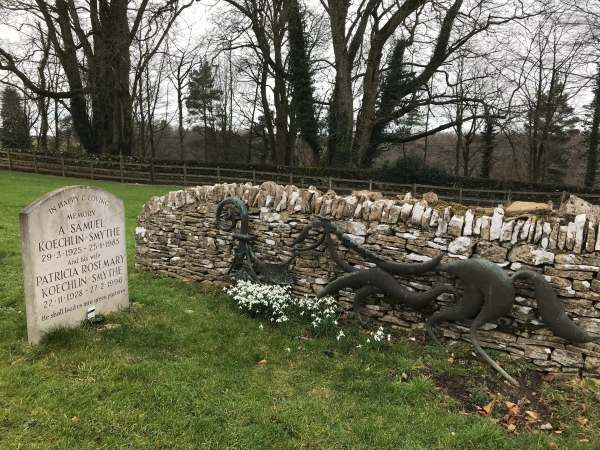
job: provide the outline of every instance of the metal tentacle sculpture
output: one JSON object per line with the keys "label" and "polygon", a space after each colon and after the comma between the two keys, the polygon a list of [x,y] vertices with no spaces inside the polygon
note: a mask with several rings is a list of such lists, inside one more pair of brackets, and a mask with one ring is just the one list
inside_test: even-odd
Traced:
{"label": "metal tentacle sculpture", "polygon": [[235,251],[233,262],[228,272],[233,278],[278,284],[287,284],[291,282],[289,267],[297,255],[297,252],[293,252],[292,256],[286,261],[279,263],[270,263],[261,261],[254,252],[251,244],[257,237],[249,232],[249,213],[246,204],[240,199],[236,197],[231,197],[225,199],[218,204],[216,212],[216,221],[219,228],[224,231],[233,231],[239,223],[239,230],[232,235],[239,243]]}
{"label": "metal tentacle sculpture", "polygon": [[[249,219],[248,209],[242,200],[232,197],[224,200],[218,205],[216,215],[218,227],[225,231],[232,231],[239,225],[238,231],[233,235],[239,242],[230,271],[234,277],[279,284],[291,282],[288,267],[301,252],[317,249],[324,245],[327,252],[336,265],[345,273],[327,285],[318,293],[319,297],[331,295],[345,288],[354,288],[353,308],[357,318],[362,322],[360,307],[373,295],[384,294],[388,303],[407,305],[421,310],[443,293],[452,293],[458,298],[456,304],[449,308],[437,311],[426,320],[425,327],[433,342],[441,344],[434,331],[436,324],[446,321],[472,320],[469,331],[472,344],[479,355],[509,382],[518,386],[517,381],[482,349],[477,332],[485,324],[509,314],[515,302],[515,281],[526,280],[534,285],[540,317],[554,334],[570,342],[582,343],[600,340],[600,335],[583,330],[567,316],[561,303],[551,286],[542,275],[525,269],[508,276],[498,265],[478,257],[441,264],[442,255],[423,263],[404,264],[387,261],[351,240],[329,219],[319,216],[303,229],[292,245],[292,254],[288,260],[281,263],[267,263],[259,260],[250,245],[257,238],[248,231]],[[463,295],[458,297],[454,288],[446,285],[435,286],[427,292],[413,292],[401,285],[392,275],[409,275],[422,274],[435,271],[446,272],[457,277],[463,285]],[[368,269],[362,269],[349,264],[338,251],[334,236],[343,245],[376,266]],[[313,230],[321,235],[312,244],[304,244]]]}
{"label": "metal tentacle sculpture", "polygon": [[[386,294],[386,301],[395,305],[405,304],[416,309],[421,309],[431,304],[433,300],[443,293],[456,293],[452,286],[437,286],[426,292],[414,292],[401,285],[392,275],[422,274],[434,270],[441,261],[441,255],[425,263],[396,263],[387,261],[383,259],[357,244],[345,236],[328,218],[318,217],[315,221],[305,227],[295,242],[297,244],[306,239],[312,229],[321,229],[323,234],[319,242],[324,242],[328,253],[334,262],[346,273],[327,285],[318,293],[319,297],[332,295],[345,288],[352,288],[357,290],[353,300],[353,309],[358,320],[363,322],[360,312],[360,308],[366,301],[368,297],[378,294]],[[344,260],[338,252],[332,236],[336,237],[345,247],[354,251],[375,265],[377,267],[366,269],[360,269],[351,265]]]}
{"label": "metal tentacle sculpture", "polygon": [[[334,261],[345,273],[327,285],[319,292],[318,296],[332,295],[344,288],[354,288],[353,309],[358,320],[362,322],[360,308],[370,296],[377,294],[386,294],[386,301],[392,304],[404,304],[420,310],[428,305],[442,293],[457,293],[451,286],[437,286],[426,292],[418,293],[412,292],[400,285],[393,275],[400,274],[420,274],[433,271],[447,272],[461,280],[463,287],[463,294],[451,308],[440,310],[429,317],[425,325],[427,332],[435,343],[441,344],[434,331],[434,325],[444,321],[456,321],[471,319],[470,332],[471,341],[477,353],[501,375],[512,384],[519,383],[484,351],[479,341],[478,330],[485,324],[509,314],[515,302],[514,281],[527,280],[534,284],[539,312],[545,324],[558,336],[572,342],[581,343],[600,340],[600,335],[587,332],[579,327],[568,317],[550,284],[539,273],[525,270],[508,275],[496,264],[478,257],[441,264],[441,255],[427,262],[418,264],[401,264],[386,261],[347,238],[335,225],[325,218],[320,218],[309,227],[321,226],[327,236],[324,240],[329,254]],[[341,243],[348,248],[355,251],[377,267],[368,269],[359,269],[348,264],[337,252],[332,236],[336,236]],[[303,238],[309,235],[306,229]]]}
{"label": "metal tentacle sculpture", "polygon": [[426,330],[435,342],[439,342],[433,330],[435,324],[444,321],[456,321],[466,319],[473,319],[470,326],[470,339],[478,354],[507,380],[518,386],[518,382],[503,369],[481,347],[477,333],[479,328],[486,323],[499,319],[510,312],[515,301],[515,293],[514,282],[520,279],[525,279],[533,282],[538,303],[538,310],[544,322],[554,334],[571,342],[582,343],[600,340],[600,335],[588,332],[579,327],[568,317],[550,284],[540,274],[525,269],[508,276],[497,264],[478,257],[439,265],[438,270],[450,273],[458,277],[464,285],[464,294],[452,308],[439,311],[426,320]]}

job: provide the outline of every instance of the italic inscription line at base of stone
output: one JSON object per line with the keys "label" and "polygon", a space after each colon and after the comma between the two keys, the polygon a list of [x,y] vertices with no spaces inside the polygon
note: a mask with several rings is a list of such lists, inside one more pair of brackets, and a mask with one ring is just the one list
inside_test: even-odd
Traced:
{"label": "italic inscription line at base of stone", "polygon": [[79,326],[87,318],[87,312],[95,308],[96,314],[107,314],[129,307],[124,208],[123,202],[112,194],[98,188],[83,186],[70,186],[53,191],[32,203],[20,213],[20,223],[28,338],[30,343],[38,343],[45,334],[53,329]]}

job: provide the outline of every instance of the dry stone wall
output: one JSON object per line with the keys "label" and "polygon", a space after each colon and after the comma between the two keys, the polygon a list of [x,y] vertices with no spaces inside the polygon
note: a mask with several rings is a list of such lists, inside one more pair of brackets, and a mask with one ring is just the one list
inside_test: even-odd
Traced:
{"label": "dry stone wall", "polygon": [[[582,327],[600,333],[600,243],[598,225],[580,214],[569,221],[564,218],[506,217],[501,205],[490,215],[480,215],[474,210],[453,212],[451,207],[439,208],[424,201],[384,199],[379,193],[359,192],[349,196],[338,196],[332,191],[324,193],[312,188],[304,189],[267,182],[259,186],[236,184],[200,186],[154,198],[144,206],[136,231],[138,268],[181,279],[224,283],[237,243],[230,234],[217,229],[214,218],[217,204],[226,197],[235,196],[242,198],[251,209],[250,230],[258,237],[254,248],[263,260],[274,262],[289,258],[293,240],[316,213],[333,218],[350,238],[379,254],[396,261],[421,262],[443,252],[445,259],[470,257],[476,254],[493,261],[509,272],[525,268],[543,273],[559,295],[568,314]],[[531,361],[542,371],[569,373],[600,377],[600,344],[572,345],[552,335],[537,316],[536,300],[531,285],[517,283],[517,301],[511,314],[496,324],[487,324],[481,332],[482,345]],[[314,293],[340,273],[324,252],[316,250],[301,255],[292,266],[293,288],[298,294]],[[367,305],[365,314],[388,329],[414,335],[422,333],[424,316],[410,309],[392,308],[384,302]],[[431,274],[399,280],[413,290],[427,290],[434,284],[454,284],[455,280],[445,274]],[[453,340],[467,339],[467,324],[447,324],[441,327],[444,336]],[[348,262],[366,267],[368,263],[341,247]],[[349,312],[351,292],[342,292],[339,299],[340,308]],[[439,298],[435,309],[454,301],[451,295]]]}

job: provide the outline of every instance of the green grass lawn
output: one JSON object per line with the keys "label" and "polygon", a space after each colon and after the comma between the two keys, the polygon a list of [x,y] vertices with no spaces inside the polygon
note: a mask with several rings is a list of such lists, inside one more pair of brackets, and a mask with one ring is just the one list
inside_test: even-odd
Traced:
{"label": "green grass lawn", "polygon": [[[469,347],[458,347],[453,361],[444,350],[405,339],[381,349],[364,347],[365,335],[351,324],[345,324],[347,337],[338,341],[333,337],[311,337],[307,325],[295,324],[274,328],[239,313],[225,296],[198,286],[134,271],[134,224],[145,200],[168,191],[169,187],[126,185],[0,171],[0,449],[23,448],[91,449],[96,448],[227,448],[231,449],[300,448],[360,449],[364,448],[435,449],[600,448],[600,388],[591,381],[541,383],[537,395],[544,398],[550,409],[545,413],[559,434],[539,430],[539,424],[518,427],[517,433],[508,433],[501,425],[502,413],[487,417],[465,412],[464,405],[445,394],[439,379],[461,379],[470,390],[468,396],[482,405],[490,399],[489,383],[499,383],[497,375],[470,355]],[[44,193],[68,184],[90,184],[107,189],[125,201],[127,216],[131,311],[109,317],[107,326],[55,332],[40,346],[27,345],[22,283],[18,221],[19,210]],[[576,422],[584,416],[590,424]]]}

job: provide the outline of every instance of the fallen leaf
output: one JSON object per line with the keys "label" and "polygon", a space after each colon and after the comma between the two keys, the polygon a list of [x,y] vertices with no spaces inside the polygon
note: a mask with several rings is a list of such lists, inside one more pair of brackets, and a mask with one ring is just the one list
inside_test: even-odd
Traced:
{"label": "fallen leaf", "polygon": [[548,445],[549,448],[555,449],[559,448],[558,444],[554,442],[549,442]]}
{"label": "fallen leaf", "polygon": [[506,430],[507,428],[507,431],[511,432],[515,432],[517,427],[516,426],[514,423],[510,423],[512,424],[507,425]]}
{"label": "fallen leaf", "polygon": [[519,411],[519,406],[513,402],[507,401],[505,403],[507,410],[507,412],[503,419],[506,424],[511,424],[515,422]]}
{"label": "fallen leaf", "polygon": [[580,424],[580,425],[585,426],[589,424],[589,419],[584,417],[580,417],[575,420]]}
{"label": "fallen leaf", "polygon": [[508,401],[506,401],[505,404],[506,406],[508,411],[507,414],[512,416],[518,414],[519,408],[518,404]]}
{"label": "fallen leaf", "polygon": [[549,423],[545,423],[539,426],[541,430],[549,431],[553,429],[552,425]]}
{"label": "fallen leaf", "polygon": [[73,416],[71,419],[71,421],[76,422],[80,421],[80,417],[78,416]]}
{"label": "fallen leaf", "polygon": [[490,415],[498,401],[497,399],[494,399],[482,408],[481,412],[480,410],[479,413],[482,415]]}
{"label": "fallen leaf", "polygon": [[451,364],[452,364],[456,361],[455,360],[453,352],[450,357],[448,357],[447,361]]}
{"label": "fallen leaf", "polygon": [[535,411],[530,410],[526,410],[525,413],[527,416],[527,420],[530,421],[538,421],[539,419],[539,413],[538,413]]}
{"label": "fallen leaf", "polygon": [[257,365],[262,366],[267,364],[267,360],[265,359],[263,359],[259,361],[258,360]]}

